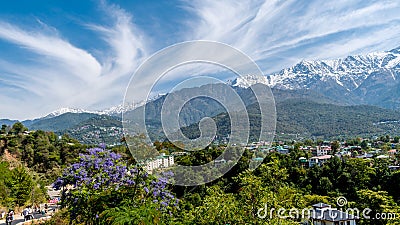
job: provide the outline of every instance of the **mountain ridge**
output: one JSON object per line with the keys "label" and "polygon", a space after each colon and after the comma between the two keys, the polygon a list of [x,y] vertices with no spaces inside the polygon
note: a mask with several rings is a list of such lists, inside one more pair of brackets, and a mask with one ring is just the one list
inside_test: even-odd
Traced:
{"label": "mountain ridge", "polygon": [[[274,89],[291,90],[312,90],[314,93],[327,98],[334,99],[343,104],[352,104],[356,105],[361,104],[374,105],[386,108],[395,109],[400,108],[400,47],[388,51],[367,53],[369,54],[350,55],[344,58],[327,60],[303,60],[291,67],[283,69],[279,72],[263,76],[246,75],[226,82],[234,88],[247,88],[255,84],[264,84]],[[33,123],[39,119],[55,117],[67,113],[89,113],[93,114],[115,116],[132,110],[156,100],[162,96],[156,96],[156,97],[143,102],[114,106],[104,110],[89,110],[65,107],[51,112],[44,116],[31,120],[26,120],[25,123]]]}

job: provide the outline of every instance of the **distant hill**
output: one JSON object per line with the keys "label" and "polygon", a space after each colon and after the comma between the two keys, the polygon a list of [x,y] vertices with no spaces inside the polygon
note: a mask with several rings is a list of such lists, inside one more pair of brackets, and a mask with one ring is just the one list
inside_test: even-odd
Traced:
{"label": "distant hill", "polygon": [[118,144],[122,137],[122,125],[121,118],[114,116],[91,114],[93,113],[75,113],[69,112],[57,116],[38,119],[26,125],[30,130],[37,130],[52,131],[59,135],[67,134],[85,144],[98,144],[102,143],[113,144]]}
{"label": "distant hill", "polygon": [[277,124],[277,134],[298,134],[304,137],[330,138],[343,137],[366,136],[374,136],[384,134],[399,134],[400,130],[400,116],[399,111],[381,108],[380,107],[364,105],[352,106],[341,106],[330,104],[323,104],[305,100],[290,100],[277,104],[278,121]]}
{"label": "distant hill", "polygon": [[18,122],[18,120],[14,120],[4,119],[0,119],[0,125],[4,125],[2,124],[9,126],[13,125],[14,123]]}
{"label": "distant hill", "polygon": [[[400,115],[398,111],[371,106],[341,106],[323,103],[318,103],[308,100],[296,100],[292,99],[277,103],[277,125],[276,134],[278,138],[290,139],[313,138],[320,138],[324,139],[337,138],[346,138],[360,136],[367,137],[388,134],[399,134],[400,130]],[[248,109],[251,128],[251,137],[254,141],[259,134],[260,128],[260,116],[258,107],[252,104]],[[230,123],[228,114],[222,113],[214,118],[218,127],[217,135],[221,137],[226,137],[230,132]],[[199,131],[197,123],[186,127],[182,128],[182,132],[190,138],[195,138],[199,136]]]}
{"label": "distant hill", "polygon": [[31,130],[58,131],[65,130],[73,127],[87,120],[96,116],[98,116],[96,114],[86,113],[67,113],[54,117],[41,119],[29,124],[24,123],[24,125],[28,127]]}
{"label": "distant hill", "polygon": [[[185,127],[198,122],[205,117],[214,117],[226,111],[224,107],[216,101],[210,98],[202,97],[198,97],[187,102],[180,111],[179,117],[181,127]],[[162,138],[161,112],[164,102],[168,95],[166,95],[132,111],[125,113],[125,118],[133,119],[141,119],[140,112],[144,107],[146,112],[146,121],[147,129],[152,133],[153,139]],[[277,103],[291,99],[296,100],[307,100],[319,103],[327,103],[340,105],[344,103],[338,101],[322,95],[312,90],[290,90],[272,89],[276,104]],[[199,87],[189,88],[183,89],[172,94],[173,101],[178,101],[186,96],[195,96],[200,94],[202,90],[208,90],[219,96],[229,97],[228,90],[230,87],[223,84],[209,84]],[[241,98],[245,106],[249,106],[255,103],[256,99],[254,94],[250,88],[238,87],[234,87],[234,89]],[[255,84],[259,86],[264,84]]]}
{"label": "distant hill", "polygon": [[61,130],[56,133],[61,134],[67,134],[83,143],[90,144],[95,144],[106,143],[110,145],[119,144],[123,135],[122,134],[122,125],[121,118],[113,116],[103,115],[96,115],[70,128],[65,130]]}

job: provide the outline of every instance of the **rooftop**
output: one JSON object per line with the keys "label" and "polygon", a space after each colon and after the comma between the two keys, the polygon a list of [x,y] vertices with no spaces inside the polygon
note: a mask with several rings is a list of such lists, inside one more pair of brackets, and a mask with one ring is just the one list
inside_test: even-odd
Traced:
{"label": "rooftop", "polygon": [[333,156],[331,155],[325,155],[321,156],[316,156],[311,158],[314,159],[319,159],[321,160],[325,159],[329,159]]}

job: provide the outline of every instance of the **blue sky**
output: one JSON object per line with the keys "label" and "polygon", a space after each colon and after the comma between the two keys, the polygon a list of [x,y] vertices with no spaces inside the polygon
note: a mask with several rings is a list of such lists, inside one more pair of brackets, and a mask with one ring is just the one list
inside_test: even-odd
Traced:
{"label": "blue sky", "polygon": [[[244,52],[256,61],[265,74],[271,73],[292,65],[303,59],[328,59],[344,57],[348,55],[389,50],[400,46],[400,1],[343,0],[329,1],[321,0],[299,1],[295,0],[255,1],[217,1],[213,0],[191,1],[107,1],[19,0],[2,2],[0,9],[0,118],[23,119],[39,117],[62,107],[82,108],[92,110],[104,109],[122,103],[125,89],[133,73],[144,60],[159,50],[175,43],[192,40],[206,40],[219,41],[233,46]],[[167,83],[173,87],[170,78]]]}

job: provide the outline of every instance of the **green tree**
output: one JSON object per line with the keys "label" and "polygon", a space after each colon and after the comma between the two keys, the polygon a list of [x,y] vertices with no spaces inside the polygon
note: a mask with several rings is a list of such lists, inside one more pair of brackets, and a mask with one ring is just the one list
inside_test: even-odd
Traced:
{"label": "green tree", "polygon": [[400,207],[394,202],[392,197],[388,195],[388,193],[384,191],[374,191],[365,189],[357,191],[358,198],[357,205],[359,209],[363,209],[368,208],[372,211],[366,215],[372,218],[361,218],[360,225],[368,224],[375,225],[387,224],[389,221],[380,219],[380,220],[374,219],[377,213],[396,213],[398,217],[400,211]]}
{"label": "green tree", "polygon": [[19,206],[23,206],[31,197],[31,193],[34,183],[32,177],[29,172],[26,168],[22,166],[18,166],[12,170],[11,177],[9,181],[10,190],[10,194],[15,200],[16,205]]}
{"label": "green tree", "polygon": [[366,150],[368,147],[368,141],[367,140],[363,140],[360,145],[363,150]]}
{"label": "green tree", "polygon": [[15,135],[23,133],[23,132],[29,130],[20,122],[18,122],[14,124],[9,132],[9,134],[13,134]]}
{"label": "green tree", "polygon": [[3,124],[0,130],[0,134],[7,134],[7,130],[8,126],[4,124]]}
{"label": "green tree", "polygon": [[334,153],[336,153],[340,148],[340,142],[336,140],[337,141],[333,141],[331,144],[331,148]]}
{"label": "green tree", "polygon": [[333,186],[332,183],[328,177],[322,177],[319,182],[318,189],[320,194],[324,195],[328,195],[328,193],[332,191]]}

